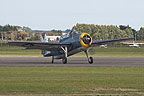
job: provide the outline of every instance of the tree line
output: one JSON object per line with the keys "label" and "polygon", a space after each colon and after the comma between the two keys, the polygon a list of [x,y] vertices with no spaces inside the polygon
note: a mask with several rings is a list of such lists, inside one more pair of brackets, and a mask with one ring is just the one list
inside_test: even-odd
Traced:
{"label": "tree line", "polygon": [[[141,27],[139,31],[136,31],[136,30],[132,28],[127,25],[128,26],[122,25],[118,26],[110,25],[103,25],[87,24],[77,24],[72,27],[72,30],[76,30],[77,31],[80,33],[85,32],[90,34],[93,38],[93,40],[104,40],[111,39],[128,38],[136,38],[136,40],[144,40],[144,27]],[[34,32],[31,28],[23,26],[14,26],[7,24],[9,25],[1,26],[0,27],[0,40],[40,40],[41,34],[42,33],[36,32]],[[46,31],[47,35],[62,35],[62,31],[60,30],[52,30],[49,32]]]}
{"label": "tree line", "polygon": [[88,33],[92,36],[94,40],[101,40],[112,39],[127,38],[136,38],[134,39],[139,40],[143,41],[144,39],[144,27],[141,27],[139,31],[137,31],[129,26],[130,25],[125,26],[125,25],[116,26],[112,25],[103,25],[87,24],[76,24],[76,25],[72,27],[72,29],[78,31],[79,33],[84,32]]}
{"label": "tree line", "polygon": [[14,26],[7,24],[9,25],[1,26],[0,27],[0,36],[1,40],[26,40],[26,37],[33,37],[34,35],[33,36],[33,32],[29,27],[21,26],[23,27],[19,26]]}
{"label": "tree line", "polygon": [[40,29],[37,33],[37,30],[32,30],[31,28],[23,26],[14,26],[7,24],[9,25],[0,26],[0,40],[23,40],[27,41],[25,40],[29,41],[40,40],[41,36],[41,33],[44,32],[49,36],[53,36],[54,35],[58,36],[62,35],[62,31],[60,30],[51,30],[50,32],[48,31],[40,31]]}

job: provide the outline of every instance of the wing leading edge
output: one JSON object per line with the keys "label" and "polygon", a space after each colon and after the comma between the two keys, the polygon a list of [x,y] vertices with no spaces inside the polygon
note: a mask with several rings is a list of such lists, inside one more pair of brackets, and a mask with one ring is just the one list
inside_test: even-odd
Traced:
{"label": "wing leading edge", "polygon": [[124,38],[122,39],[118,39],[106,40],[93,41],[92,44],[92,46],[105,44],[107,43],[116,42],[120,41],[119,42],[121,41],[132,40],[134,38]]}
{"label": "wing leading edge", "polygon": [[47,50],[51,51],[52,49],[52,51],[57,50],[61,50],[61,46],[67,46],[68,47],[72,45],[69,43],[60,43],[56,42],[58,43],[54,42],[56,43],[50,42],[8,42],[8,46],[9,45],[15,46],[26,47],[26,49],[34,49]]}

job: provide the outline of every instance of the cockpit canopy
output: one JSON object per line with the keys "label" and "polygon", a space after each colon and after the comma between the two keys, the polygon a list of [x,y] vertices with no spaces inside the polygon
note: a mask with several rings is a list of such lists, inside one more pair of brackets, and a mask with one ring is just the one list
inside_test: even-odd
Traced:
{"label": "cockpit canopy", "polygon": [[74,30],[69,30],[65,35],[61,36],[60,40],[74,36],[74,35],[78,34],[78,32]]}

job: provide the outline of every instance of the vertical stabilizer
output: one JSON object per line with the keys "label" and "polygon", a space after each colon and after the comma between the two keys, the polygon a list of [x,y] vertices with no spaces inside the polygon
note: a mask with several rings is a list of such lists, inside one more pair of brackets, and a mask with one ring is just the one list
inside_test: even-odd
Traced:
{"label": "vertical stabilizer", "polygon": [[[43,50],[40,52],[42,53],[44,57],[49,56],[51,56],[51,51]],[[48,40],[46,36],[46,33],[42,33],[41,38],[41,42],[48,42]]]}
{"label": "vertical stabilizer", "polygon": [[41,37],[41,41],[44,42],[48,42],[47,38],[46,37],[46,33],[42,33]]}

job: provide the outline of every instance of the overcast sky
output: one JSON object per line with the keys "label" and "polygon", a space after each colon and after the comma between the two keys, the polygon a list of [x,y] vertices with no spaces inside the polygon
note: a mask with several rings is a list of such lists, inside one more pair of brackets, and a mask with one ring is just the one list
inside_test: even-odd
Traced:
{"label": "overcast sky", "polygon": [[80,23],[90,24],[109,25],[121,25],[121,24],[125,25],[129,25],[134,28],[138,29],[143,26],[144,28],[144,0],[0,0],[0,25],[3,25],[7,24],[25,26],[29,27],[33,29],[42,29],[46,30],[57,29],[63,30],[67,29],[71,29],[75,24]]}

